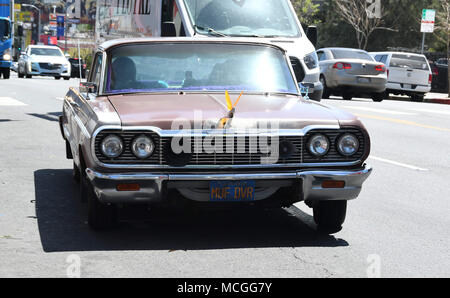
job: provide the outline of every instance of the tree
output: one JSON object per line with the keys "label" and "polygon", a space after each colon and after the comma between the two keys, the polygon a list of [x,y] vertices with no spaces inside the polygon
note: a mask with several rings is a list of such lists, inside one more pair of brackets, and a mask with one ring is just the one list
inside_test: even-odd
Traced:
{"label": "tree", "polygon": [[317,13],[319,12],[319,8],[320,4],[316,4],[311,0],[291,0],[292,4],[294,8],[301,23],[301,24],[310,25],[314,25],[319,23],[320,22],[316,17]]}
{"label": "tree", "polygon": [[448,93],[450,98],[450,0],[439,0],[441,5],[441,9],[437,11],[436,20],[435,35],[438,39],[446,44],[447,57],[448,65],[448,83],[449,88]]}
{"label": "tree", "polygon": [[392,28],[383,26],[383,17],[387,14],[383,12],[380,0],[334,0],[337,8],[337,12],[343,19],[346,22],[354,28],[358,45],[362,49],[367,49],[370,37],[375,30],[383,30],[396,31]]}

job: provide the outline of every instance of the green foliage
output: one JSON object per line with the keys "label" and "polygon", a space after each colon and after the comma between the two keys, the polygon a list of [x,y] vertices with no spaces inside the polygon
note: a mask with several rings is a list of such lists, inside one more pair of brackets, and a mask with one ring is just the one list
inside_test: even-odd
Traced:
{"label": "green foliage", "polygon": [[320,21],[316,16],[318,14],[320,5],[313,2],[313,0],[291,0],[292,4],[302,25],[307,25],[305,26],[314,25],[315,25],[321,22]]}
{"label": "green foliage", "polygon": [[[397,30],[395,32],[382,30],[377,30],[370,36],[367,50],[374,51],[385,50],[389,48],[396,48],[414,51],[419,51],[422,39],[422,34],[420,31],[420,24],[422,9],[436,9],[438,13],[442,8],[439,0],[381,0],[383,14],[383,26]],[[319,7],[319,11],[313,14],[314,20],[308,22],[312,24],[317,24],[319,31],[319,47],[350,47],[357,48],[358,44],[355,37],[355,32],[352,26],[346,23],[336,12],[338,8],[335,4],[335,0],[327,0]],[[447,45],[435,35],[445,35],[445,31],[439,31],[434,34],[426,34],[426,49],[433,51],[445,51]],[[300,1],[292,1],[293,4]]]}

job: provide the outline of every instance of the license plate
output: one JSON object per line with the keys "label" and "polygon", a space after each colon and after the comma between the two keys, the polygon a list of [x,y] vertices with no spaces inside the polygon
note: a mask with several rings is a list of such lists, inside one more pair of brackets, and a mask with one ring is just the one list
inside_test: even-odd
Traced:
{"label": "license plate", "polygon": [[228,201],[226,202],[235,201],[237,202],[242,201],[253,201],[255,197],[255,181],[251,180],[245,180],[241,181],[210,181],[210,201]]}
{"label": "license plate", "polygon": [[407,89],[412,89],[412,85],[408,84],[404,84],[404,88]]}
{"label": "license plate", "polygon": [[371,82],[369,78],[358,78],[358,82],[361,83],[370,83]]}

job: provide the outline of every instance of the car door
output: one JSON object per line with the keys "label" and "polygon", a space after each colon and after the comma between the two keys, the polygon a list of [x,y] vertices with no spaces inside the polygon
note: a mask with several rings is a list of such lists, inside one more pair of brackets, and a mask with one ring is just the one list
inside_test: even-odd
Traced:
{"label": "car door", "polygon": [[402,84],[402,88],[407,89],[414,89],[416,85],[428,86],[429,76],[431,72],[429,65],[425,57],[423,56],[407,54],[408,53],[393,53],[389,63],[389,82]]}

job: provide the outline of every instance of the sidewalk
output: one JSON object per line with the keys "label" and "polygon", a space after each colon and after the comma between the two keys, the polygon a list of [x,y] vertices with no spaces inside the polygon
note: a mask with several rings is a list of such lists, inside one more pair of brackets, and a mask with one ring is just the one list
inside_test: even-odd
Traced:
{"label": "sidewalk", "polygon": [[445,104],[450,104],[450,99],[446,93],[429,93],[425,95],[424,102],[432,103]]}

